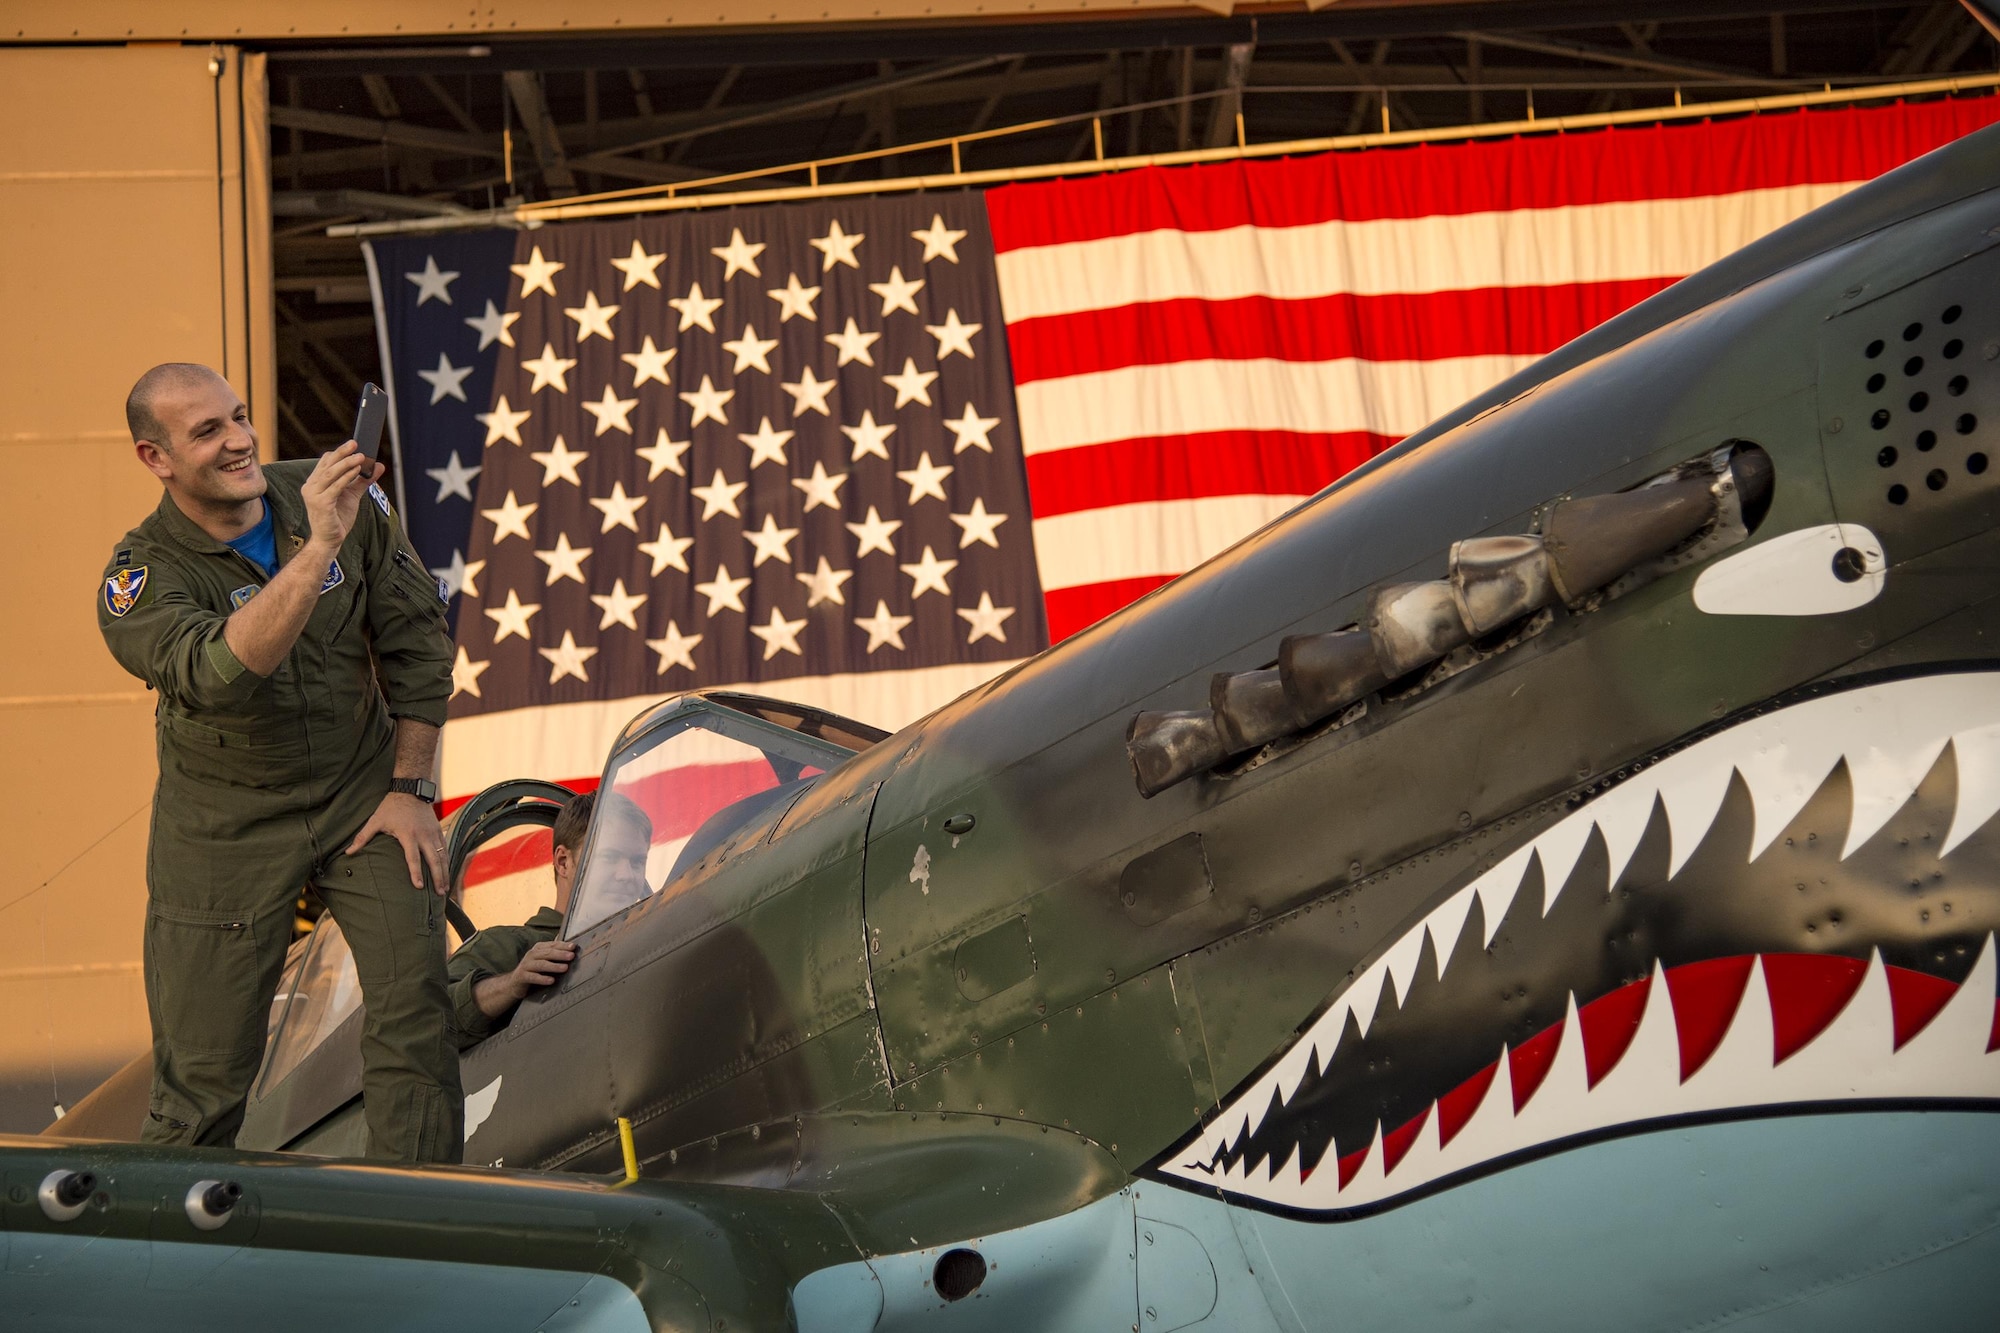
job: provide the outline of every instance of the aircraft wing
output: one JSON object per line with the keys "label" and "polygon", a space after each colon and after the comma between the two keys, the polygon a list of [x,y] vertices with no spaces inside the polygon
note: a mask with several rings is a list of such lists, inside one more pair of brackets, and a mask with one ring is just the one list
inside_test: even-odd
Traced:
{"label": "aircraft wing", "polygon": [[577,1330],[747,1330],[786,1328],[788,1295],[800,1276],[862,1257],[837,1218],[815,1194],[704,1184],[617,1183],[578,1175],[447,1167],[417,1169],[232,1151],[0,1135],[5,1194],[0,1200],[0,1307],[9,1326],[42,1330],[216,1329],[464,1329],[487,1333],[572,1333]]}

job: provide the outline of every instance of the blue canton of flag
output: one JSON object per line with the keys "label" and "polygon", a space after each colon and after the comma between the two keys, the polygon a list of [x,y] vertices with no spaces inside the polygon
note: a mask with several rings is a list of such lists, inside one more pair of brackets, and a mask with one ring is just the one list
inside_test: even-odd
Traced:
{"label": "blue canton of flag", "polygon": [[[809,702],[899,698],[933,705],[1048,644],[986,211],[977,196],[960,194],[742,210],[373,245],[389,343],[406,514],[419,550],[454,592],[458,656],[446,771],[459,735],[479,731],[494,751],[504,713],[510,754],[540,756],[515,771],[578,778],[574,747],[543,742],[536,729],[620,724],[647,698],[700,685],[742,685]],[[828,689],[861,678],[876,689]]]}

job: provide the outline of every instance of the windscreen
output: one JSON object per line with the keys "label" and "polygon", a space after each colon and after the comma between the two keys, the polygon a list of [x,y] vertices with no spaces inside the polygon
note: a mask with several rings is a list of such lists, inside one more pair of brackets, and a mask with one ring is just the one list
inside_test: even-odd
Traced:
{"label": "windscreen", "polygon": [[699,715],[664,726],[659,736],[646,738],[608,772],[596,803],[588,848],[568,934],[572,937],[658,892],[667,891],[715,845],[792,797],[843,753],[796,737],[764,737],[759,729],[732,727],[727,735],[715,719]]}

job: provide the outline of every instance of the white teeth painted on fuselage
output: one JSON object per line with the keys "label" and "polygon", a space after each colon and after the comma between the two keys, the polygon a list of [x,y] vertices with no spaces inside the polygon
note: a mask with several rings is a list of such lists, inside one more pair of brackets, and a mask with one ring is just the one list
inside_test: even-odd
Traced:
{"label": "white teeth painted on fuselage", "polygon": [[1574,999],[1548,1079],[1516,1116],[1505,1059],[1471,1122],[1441,1149],[1435,1112],[1407,1157],[1383,1177],[1379,1132],[1359,1175],[1343,1190],[1332,1155],[1302,1182],[1295,1151],[1283,1162],[1209,1170],[1243,1134],[1257,1132],[1274,1100],[1289,1104],[1313,1062],[1328,1067],[1350,1015],[1364,1036],[1389,985],[1400,1002],[1409,994],[1427,937],[1442,975],[1478,897],[1488,944],[1539,859],[1546,915],[1595,828],[1610,851],[1610,886],[1617,882],[1659,802],[1669,821],[1671,873],[1678,873],[1708,832],[1734,774],[1741,774],[1753,803],[1752,860],[1774,841],[1844,757],[1847,761],[1854,804],[1843,859],[1867,841],[1903,806],[1949,743],[1957,766],[1957,805],[1942,857],[2000,812],[2000,673],[1967,673],[1893,681],[1806,701],[1739,724],[1659,761],[1545,830],[1428,912],[1377,956],[1266,1073],[1238,1092],[1202,1135],[1162,1167],[1170,1174],[1292,1207],[1335,1210],[1364,1205],[1507,1153],[1602,1128],[1657,1117],[1785,1102],[1907,1096],[2000,1096],[2000,1055],[1984,1051],[1994,1021],[1995,957],[1992,943],[1943,1013],[1899,1052],[1894,1050],[1887,983],[1877,955],[1859,992],[1827,1030],[1775,1067],[1770,1008],[1760,963],[1721,1048],[1685,1083],[1680,1082],[1678,1040],[1663,975],[1657,967],[1635,1043],[1595,1090],[1587,1090]]}

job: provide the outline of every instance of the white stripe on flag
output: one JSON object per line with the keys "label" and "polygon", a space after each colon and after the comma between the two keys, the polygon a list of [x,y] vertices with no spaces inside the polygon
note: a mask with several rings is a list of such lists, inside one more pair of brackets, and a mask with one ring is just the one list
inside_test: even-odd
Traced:
{"label": "white stripe on flag", "polygon": [[1135,503],[1035,520],[1032,525],[1043,588],[1047,591],[1124,579],[1178,575],[1218,553],[1302,502],[1303,496],[1256,494]]}
{"label": "white stripe on flag", "polygon": [[1285,228],[1238,227],[1212,231],[1164,230],[1012,250],[996,258],[1007,321],[1181,298],[1220,300],[1252,296],[1300,299],[1337,294],[1407,294],[1529,285],[1540,286],[1682,276],[1696,271],[1852,188],[1857,182],[1777,187],[1712,196],[1352,222],[1338,220]]}
{"label": "white stripe on flag", "polygon": [[[441,790],[447,798],[468,797],[497,781],[517,777],[569,780],[600,775],[612,744],[623,727],[641,712],[671,695],[657,694],[508,710],[450,720],[444,732]],[[927,668],[876,671],[707,688],[726,689],[815,706],[891,731],[898,730],[1015,665],[1012,661],[953,664]]]}
{"label": "white stripe on flag", "polygon": [[1016,387],[1023,450],[1029,456],[1114,440],[1236,430],[1280,430],[1328,433],[1366,431],[1398,438],[1412,433],[1539,358],[1532,354],[1475,356],[1421,361],[1373,362],[1350,358],[1325,361],[1210,360],[1141,365],[1027,383]]}

